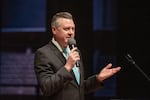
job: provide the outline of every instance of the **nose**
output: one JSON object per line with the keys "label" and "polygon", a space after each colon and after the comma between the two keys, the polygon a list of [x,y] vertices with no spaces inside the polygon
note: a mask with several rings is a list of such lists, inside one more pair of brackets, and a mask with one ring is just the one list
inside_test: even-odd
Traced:
{"label": "nose", "polygon": [[69,32],[69,36],[72,36],[74,34],[74,30],[72,29],[70,29]]}
{"label": "nose", "polygon": [[70,29],[70,33],[73,34],[74,33],[74,29]]}
{"label": "nose", "polygon": [[68,34],[70,38],[72,35],[72,34]]}

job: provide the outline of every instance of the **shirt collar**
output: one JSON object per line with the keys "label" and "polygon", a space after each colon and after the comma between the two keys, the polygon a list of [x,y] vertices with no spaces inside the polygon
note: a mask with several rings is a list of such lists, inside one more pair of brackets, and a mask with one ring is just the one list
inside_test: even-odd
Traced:
{"label": "shirt collar", "polygon": [[[52,41],[52,43],[58,48],[60,52],[63,52],[63,50],[59,44],[54,38],[53,36]],[[67,45],[67,49],[69,49],[69,45],[68,47]],[[69,50],[69,51],[70,51],[71,50]]]}

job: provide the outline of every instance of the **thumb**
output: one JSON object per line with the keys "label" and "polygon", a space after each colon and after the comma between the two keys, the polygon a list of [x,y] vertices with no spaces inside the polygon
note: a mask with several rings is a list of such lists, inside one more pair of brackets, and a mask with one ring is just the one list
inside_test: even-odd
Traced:
{"label": "thumb", "polygon": [[108,69],[112,67],[112,64],[111,63],[107,64],[108,65],[104,68]]}

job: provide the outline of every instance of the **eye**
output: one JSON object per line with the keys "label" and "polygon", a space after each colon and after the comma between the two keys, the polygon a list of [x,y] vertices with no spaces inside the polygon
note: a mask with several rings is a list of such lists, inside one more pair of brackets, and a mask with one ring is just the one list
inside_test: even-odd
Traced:
{"label": "eye", "polygon": [[75,28],[72,28],[73,31],[75,31]]}
{"label": "eye", "polygon": [[70,30],[70,28],[64,28],[65,32],[66,31]]}

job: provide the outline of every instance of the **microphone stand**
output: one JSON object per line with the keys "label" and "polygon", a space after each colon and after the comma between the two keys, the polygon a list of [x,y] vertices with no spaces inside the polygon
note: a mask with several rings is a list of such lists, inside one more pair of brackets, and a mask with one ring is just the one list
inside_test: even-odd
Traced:
{"label": "microphone stand", "polygon": [[128,54],[124,57],[129,61],[127,62],[131,62],[142,74],[150,83],[150,79],[146,73],[138,66],[132,58],[130,54]]}

